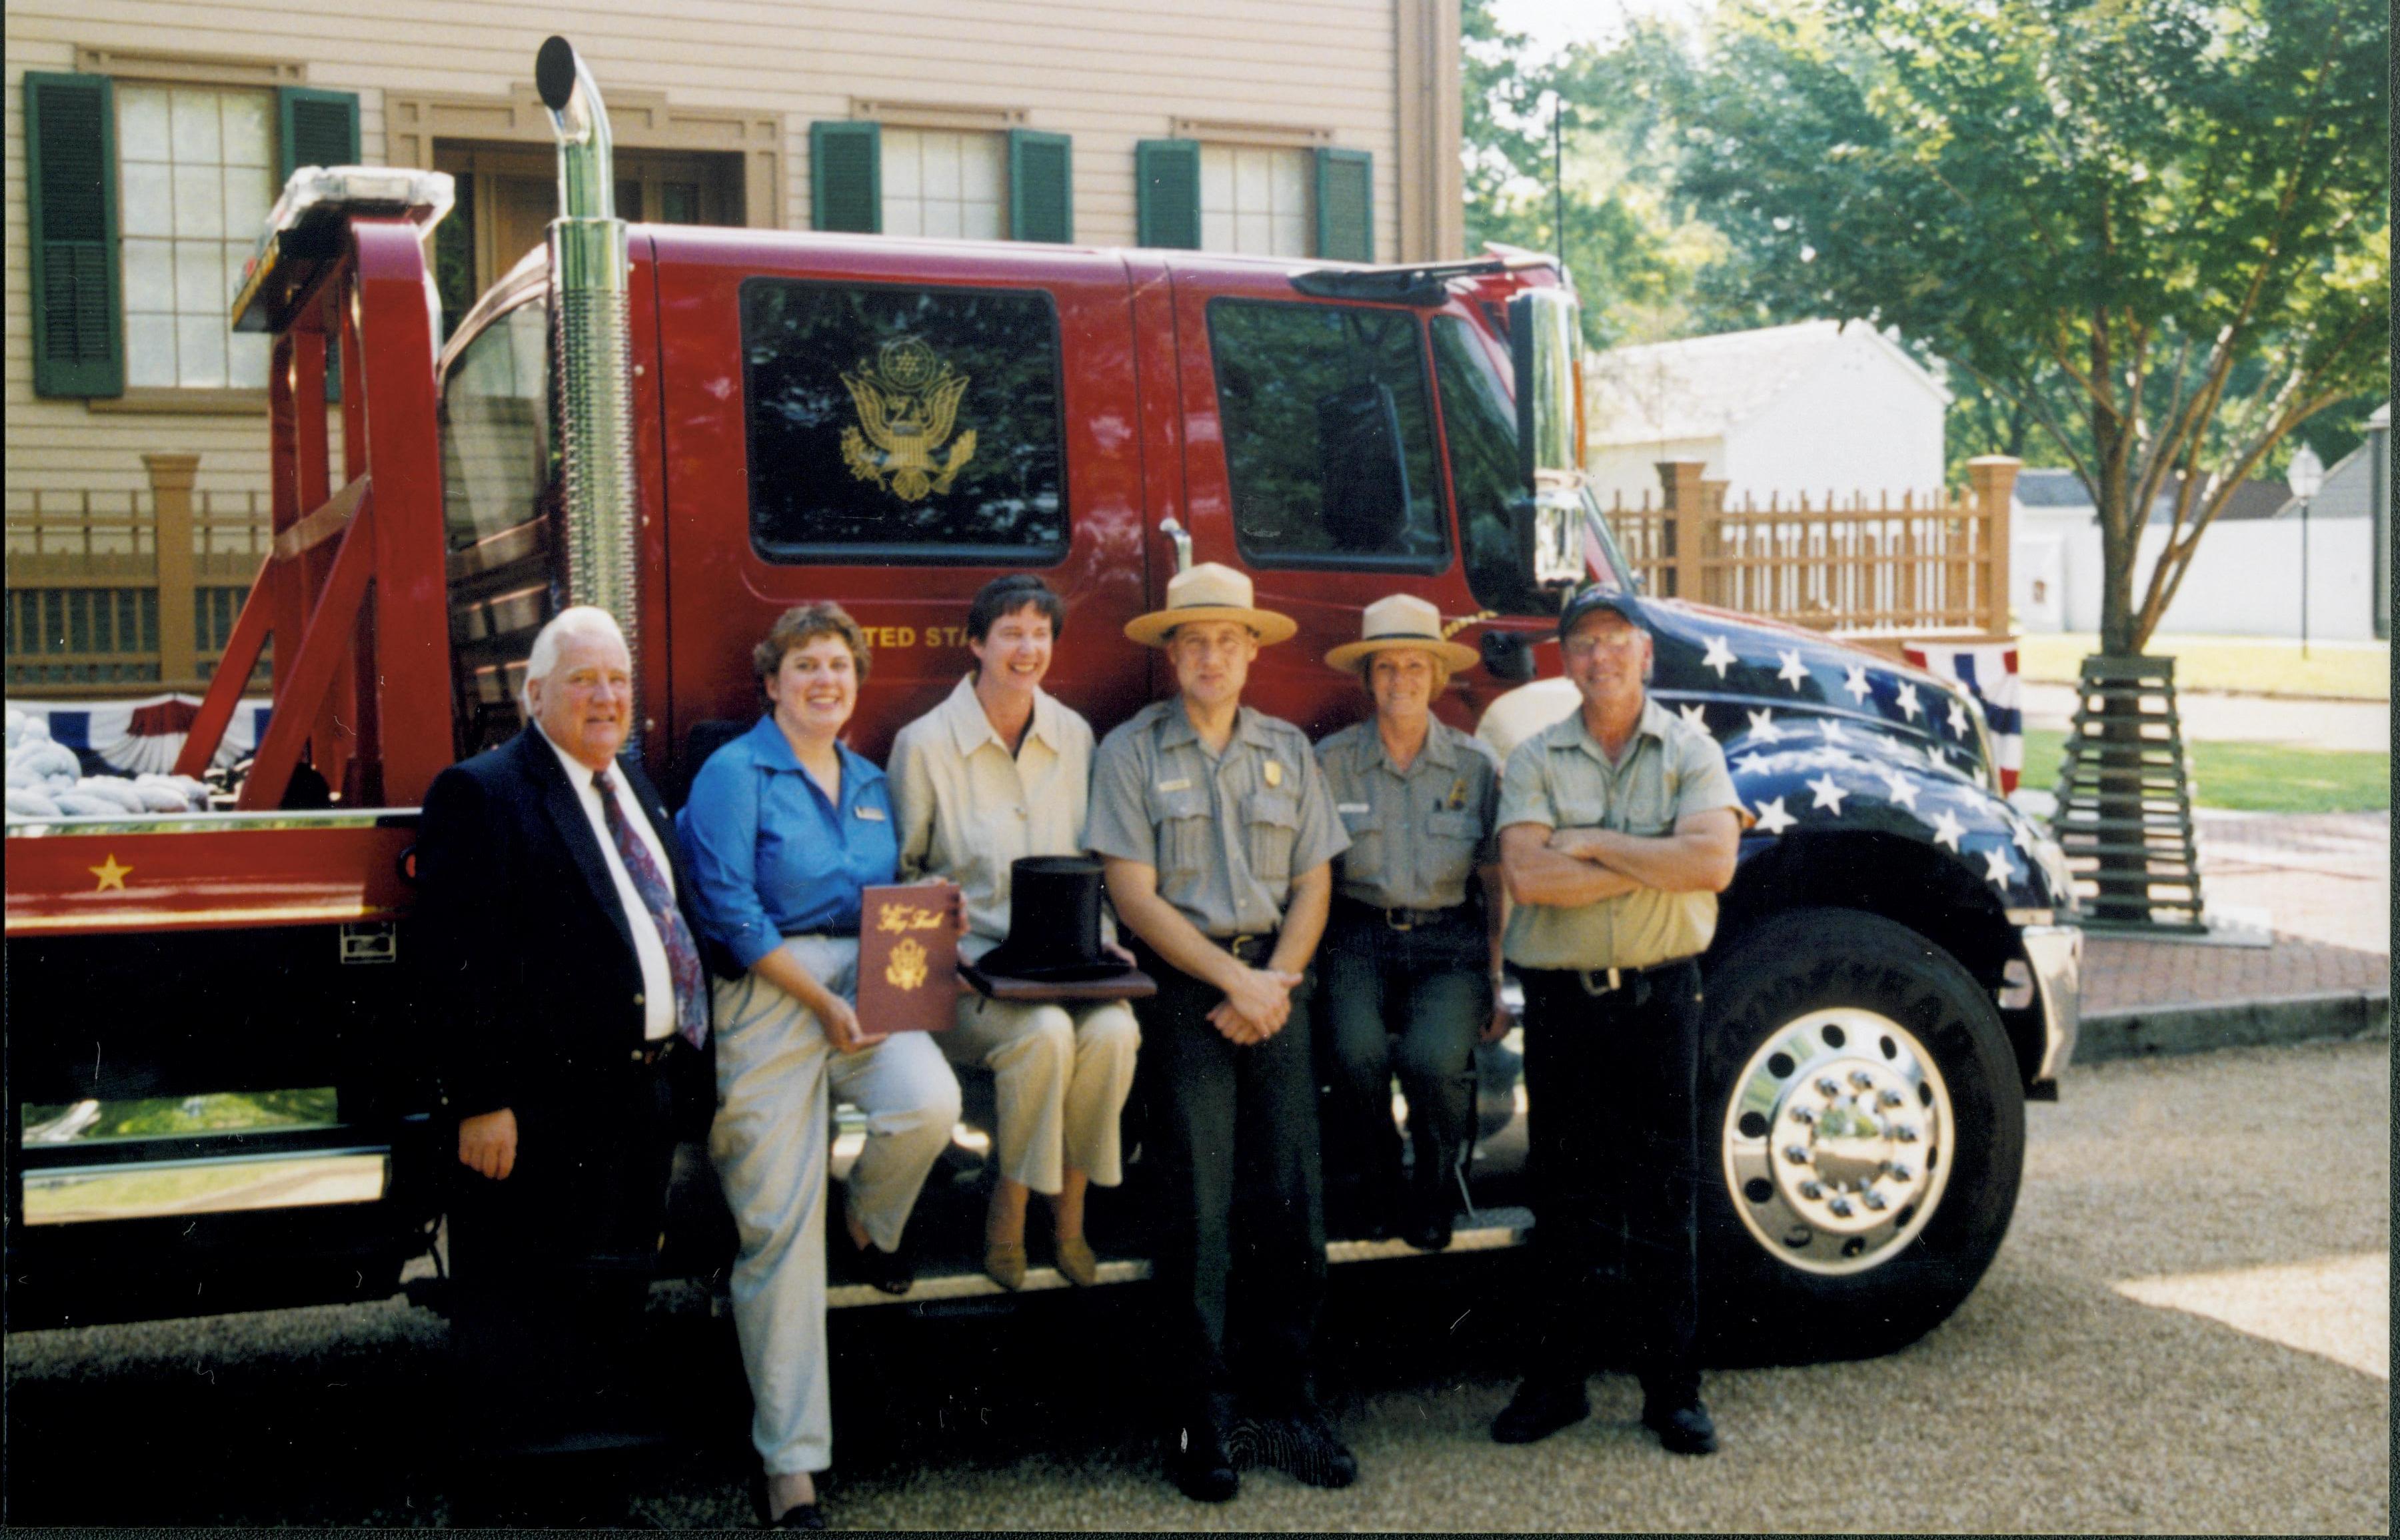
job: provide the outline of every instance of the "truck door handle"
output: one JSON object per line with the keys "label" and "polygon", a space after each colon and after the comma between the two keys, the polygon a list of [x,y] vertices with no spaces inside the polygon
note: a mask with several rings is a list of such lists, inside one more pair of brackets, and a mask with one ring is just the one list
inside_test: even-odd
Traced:
{"label": "truck door handle", "polygon": [[1193,565],[1193,547],[1190,534],[1174,517],[1169,516],[1159,521],[1158,531],[1171,540],[1175,547],[1179,574],[1190,570]]}

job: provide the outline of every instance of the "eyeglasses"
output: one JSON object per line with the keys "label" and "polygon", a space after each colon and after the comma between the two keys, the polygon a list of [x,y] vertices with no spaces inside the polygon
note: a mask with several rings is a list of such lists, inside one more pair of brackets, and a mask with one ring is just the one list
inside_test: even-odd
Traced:
{"label": "eyeglasses", "polygon": [[1577,634],[1561,642],[1561,653],[1567,659],[1580,661],[1590,657],[1602,647],[1618,648],[1630,647],[1640,641],[1645,634],[1637,629],[1629,628],[1603,633]]}

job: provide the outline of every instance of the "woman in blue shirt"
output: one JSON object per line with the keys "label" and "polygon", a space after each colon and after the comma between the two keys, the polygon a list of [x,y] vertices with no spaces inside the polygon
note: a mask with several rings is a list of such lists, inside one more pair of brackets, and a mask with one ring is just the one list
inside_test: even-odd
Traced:
{"label": "woman in blue shirt", "polygon": [[731,1288],[738,1337],[756,1407],[753,1436],[766,1476],[764,1516],[780,1527],[823,1527],[811,1476],[831,1463],[825,1324],[825,1215],[831,1097],[843,1097],[866,1112],[869,1133],[846,1181],[845,1226],[861,1272],[886,1292],[906,1293],[912,1280],[901,1236],[919,1191],[960,1114],[960,1088],[940,1050],[921,1032],[880,1036],[853,1009],[862,889],[894,880],[898,848],[884,773],[839,742],[870,662],[864,634],[838,605],[819,602],[784,612],[753,657],[770,710],[750,732],[720,748],[702,768],[676,824],[694,880],[702,929],[745,972],[715,984],[717,1099],[710,1150],[741,1236]]}

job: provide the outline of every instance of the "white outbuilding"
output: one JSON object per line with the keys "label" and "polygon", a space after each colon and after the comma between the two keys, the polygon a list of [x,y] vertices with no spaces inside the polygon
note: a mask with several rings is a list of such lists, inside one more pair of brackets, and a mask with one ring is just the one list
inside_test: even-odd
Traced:
{"label": "white outbuilding", "polygon": [[1952,397],[1940,379],[1871,323],[1821,320],[1617,348],[1592,357],[1588,365],[1588,456],[1602,502],[1620,495],[1629,505],[1658,500],[1657,461],[1700,460],[1706,478],[1728,482],[1728,502],[1837,498],[1897,504],[1904,493],[1923,500],[1938,494],[1944,480],[1944,415]]}

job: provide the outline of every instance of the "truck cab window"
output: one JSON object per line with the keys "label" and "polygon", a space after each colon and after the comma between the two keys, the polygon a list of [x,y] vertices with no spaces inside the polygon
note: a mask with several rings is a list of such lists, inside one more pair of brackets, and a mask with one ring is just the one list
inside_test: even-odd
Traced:
{"label": "truck cab window", "polygon": [[1058,324],[1054,302],[1043,293],[832,284],[757,278],[742,288],[751,536],[759,555],[778,563],[934,562],[1039,566],[1063,559],[1067,541]]}
{"label": "truck cab window", "polygon": [[1246,559],[1263,566],[1327,566],[1425,572],[1442,569],[1449,556],[1423,352],[1416,319],[1411,312],[1339,305],[1219,300],[1209,303],[1207,316],[1237,543]]}
{"label": "truck cab window", "polygon": [[1518,552],[1510,509],[1528,495],[1520,464],[1514,401],[1498,365],[1460,317],[1437,315],[1432,321],[1433,348],[1455,501],[1470,588],[1479,605],[1502,614],[1555,614],[1558,599],[1533,585]]}
{"label": "truck cab window", "polygon": [[535,634],[553,611],[551,467],[547,306],[537,300],[497,317],[457,354],[443,383],[441,416],[450,638],[462,756],[505,740],[520,726],[515,696]]}

